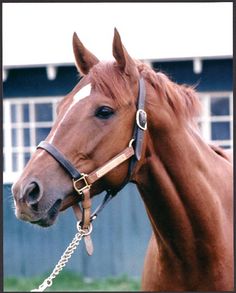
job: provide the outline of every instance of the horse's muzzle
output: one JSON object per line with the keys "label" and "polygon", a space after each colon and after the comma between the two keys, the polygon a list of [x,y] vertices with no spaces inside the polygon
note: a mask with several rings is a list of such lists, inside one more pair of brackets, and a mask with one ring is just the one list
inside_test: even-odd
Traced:
{"label": "horse's muzzle", "polygon": [[41,184],[39,180],[34,179],[24,184],[15,183],[12,188],[12,192],[14,199],[15,209],[15,213],[17,218],[35,224],[46,227],[52,225],[55,221],[59,212],[61,207],[62,199],[58,197],[49,196],[45,195]]}

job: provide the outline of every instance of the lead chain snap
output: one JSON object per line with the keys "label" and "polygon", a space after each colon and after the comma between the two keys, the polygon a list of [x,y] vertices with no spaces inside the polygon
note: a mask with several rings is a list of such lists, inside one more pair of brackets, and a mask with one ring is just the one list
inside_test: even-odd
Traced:
{"label": "lead chain snap", "polygon": [[89,227],[88,227],[84,229],[83,230],[80,224],[81,224],[81,221],[78,221],[77,224],[77,228],[78,232],[82,233],[82,236],[86,236],[90,234],[91,233],[93,228],[92,223],[90,223]]}

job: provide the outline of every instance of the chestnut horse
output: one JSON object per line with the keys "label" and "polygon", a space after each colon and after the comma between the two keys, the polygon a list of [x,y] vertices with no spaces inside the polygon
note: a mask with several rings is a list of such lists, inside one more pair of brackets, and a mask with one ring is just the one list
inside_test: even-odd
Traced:
{"label": "chestnut horse", "polygon": [[[147,65],[131,58],[122,43],[119,34],[115,28],[113,43],[114,62],[100,62],[81,42],[75,33],[73,37],[73,46],[77,69],[84,76],[69,94],[58,105],[57,118],[46,140],[47,145],[52,145],[71,162],[77,169],[88,175],[128,147],[134,128],[140,77],[145,83],[145,111],[147,115],[147,126],[142,139],[140,158],[136,161],[131,171],[129,180],[137,184],[152,226],[153,232],[146,255],[142,279],[142,290],[149,291],[222,291],[233,290],[233,232],[232,163],[226,152],[217,147],[210,146],[201,138],[197,127],[196,118],[200,110],[198,98],[193,88],[174,83],[163,73],[156,73]],[[75,204],[81,199],[75,191],[70,175],[48,151],[42,148],[38,148],[25,168],[20,178],[12,188],[16,210],[16,217],[43,226],[48,226],[53,224],[59,212]],[[104,175],[91,186],[90,193],[91,197],[107,189],[118,189],[122,186],[129,174],[131,157]]]}

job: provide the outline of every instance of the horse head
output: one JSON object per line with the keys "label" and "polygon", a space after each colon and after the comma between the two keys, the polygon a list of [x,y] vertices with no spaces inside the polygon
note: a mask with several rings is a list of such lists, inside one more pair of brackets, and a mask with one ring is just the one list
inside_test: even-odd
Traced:
{"label": "horse head", "polygon": [[[135,61],[130,57],[122,43],[119,34],[115,28],[113,43],[113,50],[114,62],[101,62],[88,50],[84,46],[75,33],[73,37],[73,49],[77,67],[82,77],[73,90],[62,99],[57,108],[57,118],[48,136],[45,140],[56,148],[82,173],[89,173],[102,165],[121,151],[129,144],[134,126],[138,89],[139,73]],[[45,150],[38,148],[34,153],[17,182],[13,185],[12,189],[16,211],[16,216],[20,219],[44,226],[49,226],[53,224],[60,211],[74,204],[80,200],[73,187],[72,181],[69,175],[51,155]],[[118,188],[127,176],[130,161],[126,161],[95,183],[91,189],[91,197],[108,188]]]}

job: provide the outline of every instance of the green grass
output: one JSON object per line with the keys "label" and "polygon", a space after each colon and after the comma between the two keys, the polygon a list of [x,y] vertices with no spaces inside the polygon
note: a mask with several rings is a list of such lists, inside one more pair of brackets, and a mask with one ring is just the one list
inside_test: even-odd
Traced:
{"label": "green grass", "polygon": [[[126,276],[106,278],[94,279],[90,280],[84,279],[80,276],[72,272],[64,271],[55,279],[52,286],[45,291],[62,291],[66,292],[71,291],[136,291],[140,290],[140,281],[129,278]],[[4,278],[4,291],[11,291],[9,292],[18,291],[24,291],[28,292],[32,289],[37,288],[48,275],[43,275],[43,276],[31,278]]]}

